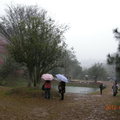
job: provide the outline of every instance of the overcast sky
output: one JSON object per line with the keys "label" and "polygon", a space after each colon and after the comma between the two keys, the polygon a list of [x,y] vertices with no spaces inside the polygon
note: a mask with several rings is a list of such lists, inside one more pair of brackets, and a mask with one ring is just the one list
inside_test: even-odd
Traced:
{"label": "overcast sky", "polygon": [[0,15],[4,15],[4,9],[5,9],[7,5],[14,4],[33,5],[37,5],[43,8],[48,11],[48,15],[54,19],[57,23],[61,24],[65,24],[69,26],[69,30],[65,33],[66,43],[68,44],[69,48],[73,47],[78,60],[80,61],[82,66],[90,65],[94,63],[95,62],[101,62],[105,61],[107,57],[106,57],[108,53],[111,53],[116,52],[118,43],[114,38],[112,31],[114,28],[118,27],[118,30],[120,30],[120,0],[0,0]]}

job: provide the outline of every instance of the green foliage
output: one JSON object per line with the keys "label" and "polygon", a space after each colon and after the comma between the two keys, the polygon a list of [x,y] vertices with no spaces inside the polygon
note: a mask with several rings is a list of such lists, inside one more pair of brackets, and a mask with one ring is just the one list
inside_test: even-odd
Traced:
{"label": "green foliage", "polygon": [[17,77],[14,75],[10,75],[8,76],[2,80],[0,80],[0,85],[3,86],[10,87],[11,88],[22,87],[26,87],[28,83],[28,79],[27,79],[22,76],[17,76]]}
{"label": "green foliage", "polygon": [[0,86],[5,86],[7,84],[6,81],[1,80],[3,81],[1,81],[0,79]]}
{"label": "green foliage", "polygon": [[9,56],[5,56],[7,57],[4,59],[4,64],[1,65],[0,70],[0,75],[1,79],[5,79],[8,75],[12,74],[21,67],[20,66],[18,63],[16,63],[14,59]]}
{"label": "green foliage", "polygon": [[102,65],[103,64],[97,63],[99,64],[94,64],[93,66],[88,69],[88,74],[92,77],[90,78],[94,78],[95,82],[99,79],[99,80],[102,79],[100,80],[105,80],[107,76],[107,72],[106,71]]}
{"label": "green foliage", "polygon": [[[116,79],[118,81],[120,81],[120,41],[118,45],[118,52],[117,50],[116,54],[112,55],[108,54],[107,58],[107,62],[109,65],[113,65],[114,64],[115,65]],[[119,33],[117,28],[113,30],[113,32],[115,37],[118,41],[120,40],[120,31]]]}
{"label": "green foliage", "polygon": [[51,72],[54,74],[59,74],[57,73],[65,74],[65,77],[66,75],[69,79],[73,78],[71,79],[76,79],[80,78],[80,74],[82,70],[82,69],[79,62],[78,62],[74,53],[72,50],[66,50],[65,49],[64,54],[61,60],[60,61],[62,65],[61,67],[58,67],[52,70]]}
{"label": "green foliage", "polygon": [[35,87],[38,82],[41,75],[42,74],[48,72],[48,71],[57,66],[59,66],[59,59],[61,58],[65,44],[63,40],[64,37],[63,34],[66,29],[66,25],[65,27],[57,25],[55,25],[55,21],[51,19],[51,18],[47,16],[47,13],[44,9],[40,10],[35,6],[16,6],[18,7],[13,6],[9,7],[7,11],[7,15],[1,18],[0,27],[0,32],[3,36],[7,38],[9,42],[9,44],[8,48],[11,55],[16,61],[25,65],[28,69],[30,78],[34,84]]}
{"label": "green foliage", "polygon": [[69,78],[75,78],[73,79],[77,78],[76,79],[81,77],[79,76],[82,69],[80,65],[80,64],[76,58],[75,54],[73,50],[73,49],[69,50],[66,50],[66,54],[64,56],[63,60],[64,70],[67,76],[71,77]]}
{"label": "green foliage", "polygon": [[107,58],[108,56],[107,63],[109,64],[113,64],[115,61],[114,57],[112,57],[109,53],[108,55]]}

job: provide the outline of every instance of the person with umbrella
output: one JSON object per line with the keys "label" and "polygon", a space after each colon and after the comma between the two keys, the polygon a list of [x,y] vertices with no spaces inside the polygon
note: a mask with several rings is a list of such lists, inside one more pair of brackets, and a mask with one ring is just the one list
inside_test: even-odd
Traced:
{"label": "person with umbrella", "polygon": [[46,82],[45,80],[44,87],[45,93],[45,97],[46,99],[50,99],[50,95],[51,85],[51,81],[47,80]]}
{"label": "person with umbrella", "polygon": [[60,80],[58,87],[59,92],[61,95],[61,100],[64,100],[64,96],[65,90],[66,82],[68,82],[68,80],[64,75],[58,74],[56,76],[58,80]]}
{"label": "person with umbrella", "polygon": [[50,99],[51,94],[50,96],[51,84],[52,79],[53,81],[53,76],[50,74],[43,74],[41,78],[46,81],[45,82],[44,85],[43,83],[45,93],[45,97],[46,99]]}
{"label": "person with umbrella", "polygon": [[60,81],[58,87],[59,92],[61,95],[61,100],[64,100],[64,96],[66,83],[64,81]]}

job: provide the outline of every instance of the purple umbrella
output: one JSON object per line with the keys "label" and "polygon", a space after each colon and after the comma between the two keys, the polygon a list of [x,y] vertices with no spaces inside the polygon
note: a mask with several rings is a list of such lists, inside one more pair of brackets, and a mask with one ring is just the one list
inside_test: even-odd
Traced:
{"label": "purple umbrella", "polygon": [[65,76],[61,74],[57,74],[56,76],[58,80],[66,82],[68,82],[68,80]]}

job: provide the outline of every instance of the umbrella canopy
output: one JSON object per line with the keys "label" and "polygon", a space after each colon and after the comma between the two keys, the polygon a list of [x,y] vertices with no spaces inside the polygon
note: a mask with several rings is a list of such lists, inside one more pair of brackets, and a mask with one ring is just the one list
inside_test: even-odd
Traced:
{"label": "umbrella canopy", "polygon": [[97,81],[98,84],[103,84],[103,82],[101,81]]}
{"label": "umbrella canopy", "polygon": [[68,82],[68,80],[65,76],[61,74],[57,74],[56,76],[58,80],[65,81],[63,82]]}
{"label": "umbrella canopy", "polygon": [[97,83],[102,83],[102,81],[97,81]]}
{"label": "umbrella canopy", "polygon": [[44,80],[50,80],[50,81],[54,79],[54,77],[50,74],[44,74],[40,77]]}

